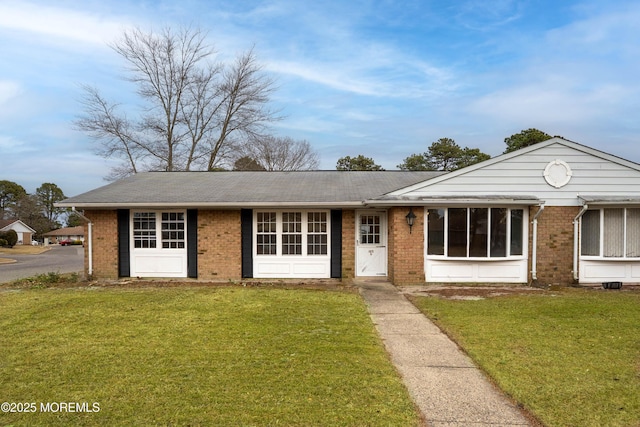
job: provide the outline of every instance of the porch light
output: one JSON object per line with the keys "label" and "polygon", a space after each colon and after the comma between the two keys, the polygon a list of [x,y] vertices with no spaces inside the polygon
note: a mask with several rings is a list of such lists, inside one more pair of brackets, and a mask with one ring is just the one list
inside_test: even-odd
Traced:
{"label": "porch light", "polygon": [[414,223],[416,216],[413,212],[411,206],[409,212],[405,217],[408,225],[410,229],[410,234],[411,234]]}

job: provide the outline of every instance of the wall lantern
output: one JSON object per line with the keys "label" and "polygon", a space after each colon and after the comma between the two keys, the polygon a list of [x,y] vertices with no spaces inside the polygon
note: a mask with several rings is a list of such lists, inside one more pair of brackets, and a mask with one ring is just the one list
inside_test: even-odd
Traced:
{"label": "wall lantern", "polygon": [[410,229],[410,234],[411,234],[414,223],[416,216],[413,212],[412,208],[410,206],[410,210],[409,212],[405,217],[408,225]]}

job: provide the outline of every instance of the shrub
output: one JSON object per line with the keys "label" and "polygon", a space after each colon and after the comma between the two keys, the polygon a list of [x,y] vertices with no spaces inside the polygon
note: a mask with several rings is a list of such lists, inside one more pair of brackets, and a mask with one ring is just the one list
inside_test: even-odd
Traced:
{"label": "shrub", "polygon": [[0,239],[6,240],[6,245],[2,245],[5,246],[14,247],[18,240],[18,236],[15,230],[8,230],[8,231],[0,233]]}
{"label": "shrub", "polygon": [[7,240],[6,240],[2,238],[0,238],[0,247],[3,247],[8,245],[8,244]]}

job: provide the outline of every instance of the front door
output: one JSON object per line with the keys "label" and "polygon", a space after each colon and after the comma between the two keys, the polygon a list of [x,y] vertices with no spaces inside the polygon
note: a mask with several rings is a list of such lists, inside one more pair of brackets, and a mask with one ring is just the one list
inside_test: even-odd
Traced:
{"label": "front door", "polygon": [[356,234],[356,267],[358,276],[387,276],[387,215],[385,211],[361,211],[357,213],[356,223],[357,227]]}

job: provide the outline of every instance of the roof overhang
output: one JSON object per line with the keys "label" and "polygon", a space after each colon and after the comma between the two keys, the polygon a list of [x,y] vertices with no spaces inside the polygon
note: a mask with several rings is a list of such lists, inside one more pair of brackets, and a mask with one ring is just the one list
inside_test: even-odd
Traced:
{"label": "roof overhang", "polygon": [[640,206],[640,196],[612,196],[590,195],[579,195],[578,197],[581,201],[583,205],[596,206]]}
{"label": "roof overhang", "polygon": [[539,205],[543,203],[540,199],[534,196],[524,195],[461,195],[453,196],[439,195],[441,196],[415,197],[408,197],[404,196],[398,197],[387,197],[376,199],[366,200],[364,205],[381,207],[388,206],[450,206],[454,205],[467,206],[478,205],[476,206],[497,205],[523,205],[527,206],[532,205]]}
{"label": "roof overhang", "polygon": [[204,209],[234,209],[257,208],[283,208],[287,207],[306,208],[323,208],[327,209],[336,208],[356,208],[364,206],[362,202],[335,202],[331,203],[323,202],[236,202],[232,203],[224,202],[210,202],[206,203],[200,202],[151,203],[140,203],[133,202],[129,203],[56,203],[57,207],[94,210],[103,209],[109,210],[118,209],[195,209],[199,208]]}

